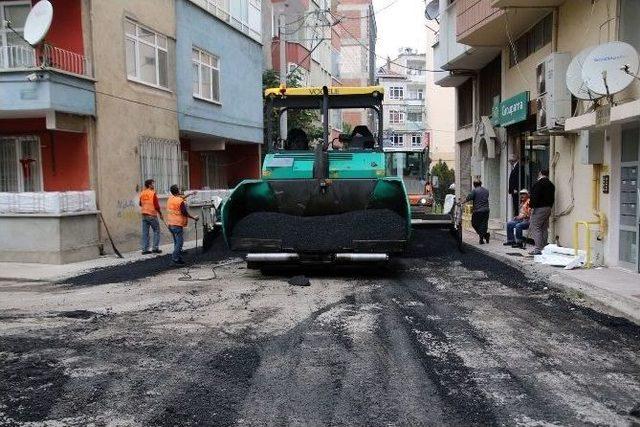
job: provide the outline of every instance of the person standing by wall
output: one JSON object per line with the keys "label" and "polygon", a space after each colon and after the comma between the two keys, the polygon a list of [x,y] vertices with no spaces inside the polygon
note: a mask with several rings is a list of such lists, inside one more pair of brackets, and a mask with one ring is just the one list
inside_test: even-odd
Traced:
{"label": "person standing by wall", "polygon": [[[163,252],[159,249],[160,232],[158,216],[164,221],[157,196],[154,185],[155,183],[153,179],[147,179],[144,184],[145,188],[139,195],[139,205],[141,209],[142,222],[141,250],[143,255],[154,253],[158,254]],[[149,251],[150,238],[149,233],[149,227],[153,232],[153,238],[152,251]]]}
{"label": "person standing by wall", "polygon": [[472,226],[478,235],[480,244],[489,243],[490,238],[490,234],[488,231],[488,223],[490,211],[489,204],[489,191],[482,186],[482,182],[478,179],[473,181],[473,190],[466,198],[465,203],[472,201],[473,203],[472,221],[471,219]]}
{"label": "person standing by wall", "polygon": [[512,202],[512,214],[514,217],[518,215],[519,211],[519,191],[523,186],[522,184],[525,178],[525,167],[515,154],[511,154],[509,160],[511,164],[511,170],[509,176],[508,189]]}
{"label": "person standing by wall", "polygon": [[172,185],[170,188],[171,196],[169,196],[167,203],[167,224],[173,238],[174,246],[172,257],[172,262],[177,265],[186,264],[182,258],[182,249],[184,242],[184,228],[187,226],[189,218],[197,222],[199,218],[190,215],[186,207],[185,199],[186,197],[181,195],[178,185]]}
{"label": "person standing by wall", "polygon": [[539,255],[548,242],[548,236],[549,220],[555,199],[555,187],[548,177],[549,173],[548,169],[541,169],[538,175],[538,180],[532,186],[530,197],[530,204],[532,211],[530,222],[530,231],[535,243],[535,249],[528,254],[532,255]]}

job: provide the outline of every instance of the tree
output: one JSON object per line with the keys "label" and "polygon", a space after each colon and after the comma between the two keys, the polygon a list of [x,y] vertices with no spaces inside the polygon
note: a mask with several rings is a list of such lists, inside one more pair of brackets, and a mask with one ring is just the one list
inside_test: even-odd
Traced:
{"label": "tree", "polygon": [[455,180],[455,173],[453,169],[449,169],[448,165],[441,160],[439,160],[433,167],[431,171],[431,176],[437,177],[438,181],[438,188],[434,188],[435,196],[435,202],[443,206],[445,197],[447,193],[449,187]]}
{"label": "tree", "polygon": [[[318,138],[322,138],[323,134],[322,128],[320,125],[320,113],[316,110],[289,110],[287,120],[289,129],[298,128],[303,129],[307,134],[310,141]],[[263,72],[263,91],[269,88],[280,87],[279,73],[272,69]],[[265,109],[264,116],[264,138],[265,144],[269,141],[279,138],[278,123],[278,114],[274,111],[270,112],[272,115],[273,131],[270,139],[267,136],[267,121],[268,117]],[[291,88],[302,87],[302,77],[300,72],[296,71],[287,77],[287,87]],[[266,148],[262,151],[266,152]]]}

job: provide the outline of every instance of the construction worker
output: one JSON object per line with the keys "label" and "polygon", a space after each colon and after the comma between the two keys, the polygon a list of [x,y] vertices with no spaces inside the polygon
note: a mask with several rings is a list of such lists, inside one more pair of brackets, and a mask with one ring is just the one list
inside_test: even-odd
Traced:
{"label": "construction worker", "polygon": [[182,249],[184,241],[184,228],[187,226],[189,217],[194,221],[198,221],[198,217],[191,216],[187,210],[185,202],[186,196],[180,194],[179,186],[173,184],[170,188],[171,196],[169,196],[167,203],[167,214],[166,223],[172,235],[174,244],[174,249],[172,255],[172,263],[179,265],[185,264],[182,258]]}
{"label": "construction worker", "polygon": [[[144,184],[145,188],[139,195],[139,205],[141,209],[142,221],[142,226],[141,249],[143,255],[154,253],[158,254],[163,252],[159,249],[160,231],[158,216],[163,219],[162,213],[160,209],[158,198],[154,186],[155,183],[153,179],[147,179]],[[153,240],[152,251],[149,251],[149,226],[153,231]]]}

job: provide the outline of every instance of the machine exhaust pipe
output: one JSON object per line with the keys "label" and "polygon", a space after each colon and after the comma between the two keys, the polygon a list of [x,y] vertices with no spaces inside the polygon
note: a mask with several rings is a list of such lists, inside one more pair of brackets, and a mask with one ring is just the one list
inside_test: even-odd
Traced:
{"label": "machine exhaust pipe", "polygon": [[367,263],[365,262],[385,262],[389,260],[389,255],[384,253],[339,253],[335,255],[335,261],[350,262],[356,263],[359,262]]}
{"label": "machine exhaust pipe", "polygon": [[250,253],[246,255],[246,261],[250,263],[253,262],[274,262],[272,263],[295,261],[299,260],[299,255],[296,253]]}

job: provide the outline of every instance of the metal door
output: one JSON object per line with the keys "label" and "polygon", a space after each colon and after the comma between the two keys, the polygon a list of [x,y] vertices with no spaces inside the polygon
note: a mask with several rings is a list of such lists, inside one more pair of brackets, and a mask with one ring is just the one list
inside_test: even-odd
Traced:
{"label": "metal door", "polygon": [[620,197],[619,257],[619,264],[623,267],[639,271],[638,257],[640,235],[638,202],[639,198],[640,186],[639,182],[640,178],[639,160],[640,156],[640,129],[637,124],[632,127],[623,128],[622,133]]}

